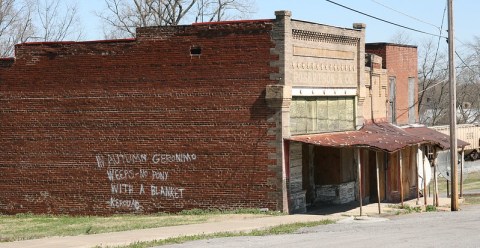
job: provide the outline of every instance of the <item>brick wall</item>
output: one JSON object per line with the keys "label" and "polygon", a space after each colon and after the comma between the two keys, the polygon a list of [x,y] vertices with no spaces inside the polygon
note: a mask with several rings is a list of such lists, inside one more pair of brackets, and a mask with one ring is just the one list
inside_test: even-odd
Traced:
{"label": "brick wall", "polygon": [[279,58],[270,52],[275,45],[271,38],[272,22],[258,21],[159,28],[141,28],[137,39],[123,41],[39,43],[16,45],[16,61],[0,67],[0,213],[12,214],[22,212],[45,213],[93,214],[172,212],[194,208],[259,208],[282,209],[280,201],[275,193],[281,190],[271,166],[276,162],[269,154],[275,153],[275,147],[269,146],[276,134],[268,133],[276,124],[266,121],[274,112],[266,106],[265,87],[277,82],[270,80],[270,74],[278,72],[278,68],[270,67],[270,62]]}
{"label": "brick wall", "polygon": [[7,68],[11,66],[14,62],[14,59],[12,58],[0,58],[0,68]]}
{"label": "brick wall", "polygon": [[[408,112],[409,108],[408,95],[409,94],[408,83],[409,78],[414,78],[415,113],[418,113],[418,56],[416,47],[412,46],[383,43],[378,43],[374,44],[366,44],[366,51],[377,55],[383,57],[383,68],[387,69],[387,73],[389,77],[396,77],[396,116],[397,124],[409,124],[409,119]],[[415,120],[418,122],[418,114],[416,114]]]}
{"label": "brick wall", "polygon": [[[368,54],[366,57],[367,62],[366,65],[365,75],[366,81],[365,79],[366,92],[367,92],[363,106],[363,114],[365,122],[367,123],[375,121],[376,122],[383,122],[388,121],[387,110],[388,105],[387,101],[388,97],[388,81],[387,70],[382,69],[382,58],[376,55]],[[373,64],[370,63],[373,58]]]}
{"label": "brick wall", "polygon": [[414,78],[415,82],[415,112],[417,113],[418,106],[417,102],[418,96],[417,94],[418,90],[418,73],[417,68],[418,64],[417,59],[417,51],[416,47],[404,46],[387,46],[387,59],[386,64],[389,75],[394,75],[397,80],[397,124],[408,124],[408,111],[409,107],[408,102],[408,78]]}

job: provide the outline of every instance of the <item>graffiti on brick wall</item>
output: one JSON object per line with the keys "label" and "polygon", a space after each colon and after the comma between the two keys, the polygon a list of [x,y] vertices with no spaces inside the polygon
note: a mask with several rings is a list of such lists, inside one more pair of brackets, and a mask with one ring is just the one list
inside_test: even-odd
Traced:
{"label": "graffiti on brick wall", "polygon": [[146,154],[115,154],[97,155],[96,157],[97,165],[99,168],[122,165],[127,165],[146,164],[150,162],[157,165],[160,164],[185,163],[191,162],[197,160],[197,155],[188,153],[177,153],[173,154],[153,154],[150,156]]}
{"label": "graffiti on brick wall", "polygon": [[108,202],[108,206],[112,208],[127,209],[138,211],[142,208],[140,201],[135,198],[148,196],[156,199],[167,200],[175,200],[183,198],[185,189],[180,187],[176,187],[169,181],[173,172],[161,168],[157,169],[151,169],[151,167],[155,167],[160,165],[188,163],[197,160],[197,155],[189,153],[180,153],[170,154],[157,153],[153,154],[100,154],[96,155],[96,160],[98,168],[106,170],[106,175],[110,183],[110,190],[111,196]]}
{"label": "graffiti on brick wall", "polygon": [[50,195],[48,191],[42,191],[38,193],[25,194],[24,197],[27,202],[38,203],[44,202],[48,200],[49,197],[50,199]]}
{"label": "graffiti on brick wall", "polygon": [[112,208],[124,208],[131,209],[137,211],[141,209],[141,206],[138,200],[132,199],[118,199],[114,197],[111,197],[109,202],[109,206]]}

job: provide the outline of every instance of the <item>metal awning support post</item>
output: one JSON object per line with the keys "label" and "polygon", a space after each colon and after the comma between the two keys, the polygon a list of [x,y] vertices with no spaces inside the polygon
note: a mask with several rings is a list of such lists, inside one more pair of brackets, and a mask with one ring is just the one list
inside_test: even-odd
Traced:
{"label": "metal awning support post", "polygon": [[463,177],[464,161],[464,152],[465,148],[463,146],[462,148],[461,157],[460,162],[461,160],[460,173],[460,198],[463,198]]}
{"label": "metal awning support post", "polygon": [[422,163],[423,173],[423,190],[424,204],[426,207],[427,203],[427,189],[426,174],[425,161],[425,157],[427,153],[427,146],[424,146],[423,149],[424,152],[423,153],[422,159],[423,165]]}
{"label": "metal awning support post", "polygon": [[446,186],[447,193],[447,197],[450,197],[450,193],[449,188],[450,182],[447,178],[447,188]]}
{"label": "metal awning support post", "polygon": [[362,181],[361,164],[360,149],[358,148],[356,148],[357,159],[356,163],[357,161],[358,181],[358,185],[359,203],[360,211],[360,215],[361,217],[363,213],[362,208],[362,194]]}
{"label": "metal awning support post", "polygon": [[402,209],[404,207],[404,203],[403,188],[403,170],[402,166],[403,162],[403,158],[402,156],[403,154],[401,149],[399,152],[399,173],[400,191],[400,197]]}
{"label": "metal awning support post", "polygon": [[378,207],[378,211],[380,215],[381,213],[381,209],[380,188],[379,171],[380,157],[379,152],[376,152],[376,172],[377,190]]}
{"label": "metal awning support post", "polygon": [[416,190],[417,196],[416,205],[419,205],[419,194],[420,196],[419,189],[420,185],[419,184],[419,175],[418,171],[420,162],[419,158],[418,153],[419,146],[417,144],[415,147],[416,165]]}
{"label": "metal awning support post", "polygon": [[434,184],[435,184],[434,188],[435,196],[434,194],[435,204],[434,204],[437,208],[439,205],[438,188],[438,184],[437,169],[437,149],[435,146],[434,151],[433,161],[434,169]]}

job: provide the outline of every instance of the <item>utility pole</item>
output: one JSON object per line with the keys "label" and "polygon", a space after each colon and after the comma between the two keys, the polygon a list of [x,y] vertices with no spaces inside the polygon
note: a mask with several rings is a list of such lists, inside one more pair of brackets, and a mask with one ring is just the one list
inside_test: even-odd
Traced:
{"label": "utility pole", "polygon": [[454,57],[455,53],[454,41],[453,8],[453,0],[448,0],[448,33],[449,67],[450,93],[450,141],[451,175],[451,211],[458,211],[458,192],[457,187],[458,183],[457,156],[457,149],[456,126],[456,82]]}

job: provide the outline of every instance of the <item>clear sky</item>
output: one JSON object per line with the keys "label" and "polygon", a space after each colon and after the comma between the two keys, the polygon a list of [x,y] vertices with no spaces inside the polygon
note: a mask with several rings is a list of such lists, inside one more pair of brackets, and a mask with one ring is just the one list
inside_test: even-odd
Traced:
{"label": "clear sky", "polygon": [[[388,42],[396,34],[402,31],[406,32],[413,42],[418,44],[424,40],[432,38],[432,36],[426,35],[411,31],[370,18],[338,6],[324,0],[256,0],[256,12],[248,19],[265,19],[274,18],[275,10],[292,10],[292,18],[335,26],[350,28],[354,22],[361,22],[367,24],[366,35],[367,42]],[[382,19],[433,34],[438,34],[447,0],[332,0],[338,3]],[[455,18],[454,25],[455,36],[460,41],[455,45],[460,46],[473,40],[474,36],[480,36],[480,30],[474,25],[480,21],[480,0],[454,0],[454,14]],[[104,0],[71,0],[77,2],[80,9],[82,24],[85,28],[85,40],[91,40],[104,39],[100,21],[93,12],[104,10]],[[445,12],[444,31],[442,35],[447,36],[447,12]]]}

